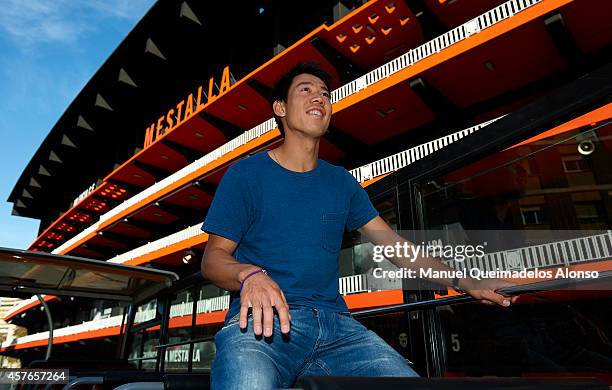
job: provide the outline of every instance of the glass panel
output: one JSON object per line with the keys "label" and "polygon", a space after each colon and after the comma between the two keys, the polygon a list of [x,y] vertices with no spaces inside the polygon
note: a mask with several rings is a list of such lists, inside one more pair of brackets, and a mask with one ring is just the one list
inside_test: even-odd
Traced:
{"label": "glass panel", "polygon": [[134,325],[161,317],[161,313],[158,313],[157,299],[156,298],[148,302],[139,306],[138,307],[136,312],[134,321]]}
{"label": "glass panel", "polygon": [[67,271],[65,267],[45,265],[38,265],[34,263],[29,263],[26,259],[3,258],[0,270],[0,283],[11,285],[37,285],[41,287],[55,287],[60,283]]}
{"label": "glass panel", "polygon": [[170,312],[169,335],[169,343],[174,343],[191,339],[191,329],[193,314],[193,289],[187,289],[178,293],[176,298],[171,303]]}
{"label": "glass panel", "polygon": [[131,334],[128,350],[128,360],[133,359],[134,363],[141,365],[142,368],[148,370],[155,370],[155,365],[156,365],[159,341],[159,326],[149,328],[140,330]]}
{"label": "glass panel", "polygon": [[[159,337],[159,327],[152,327],[143,331],[143,350],[142,357],[149,358],[156,358],[158,353]],[[155,371],[157,359],[148,359],[142,361],[142,369],[149,371]]]}
{"label": "glass panel", "polygon": [[192,372],[210,372],[211,367],[215,356],[216,351],[214,341],[210,341],[201,342],[193,344],[194,346]]}
{"label": "glass panel", "polygon": [[612,228],[612,170],[612,124],[597,129],[584,132],[572,131],[512,148],[430,181],[423,190],[424,216],[425,227],[431,229],[450,229],[477,230],[481,229],[558,230],[564,229],[581,230],[606,230]]}
{"label": "glass panel", "polygon": [[401,312],[403,313],[394,313],[386,315],[380,315],[373,317],[361,319],[359,321],[370,330],[374,331],[376,333],[405,358],[414,361],[412,354],[412,345],[410,345],[410,334],[408,314]]}
{"label": "glass panel", "polygon": [[[137,332],[130,335],[130,342],[128,348],[128,360],[135,359],[142,357],[142,344],[143,336],[142,332]],[[133,362],[139,366],[139,363],[136,361]]]}
{"label": "glass panel", "polygon": [[0,248],[0,291],[10,291],[18,286],[23,292],[44,293],[54,293],[60,290],[67,295],[74,296],[120,299],[127,300],[135,295],[148,293],[153,294],[164,288],[170,281],[175,280],[175,275],[162,271],[135,268],[106,262],[87,259],[25,251]]}
{"label": "glass panel", "polygon": [[225,314],[225,310],[229,309],[229,293],[213,285],[204,285],[199,288],[198,293],[198,297],[196,323],[195,336],[196,339],[213,336],[222,326]]}
{"label": "glass panel", "polygon": [[540,293],[540,299],[508,308],[501,308],[476,304],[467,304],[439,307],[437,312],[441,321],[445,344],[446,366],[445,376],[523,376],[527,374],[557,377],[561,374],[573,376],[596,376],[612,372],[612,315],[610,310],[612,299],[593,299],[592,292],[582,291],[580,299],[555,301],[562,297],[560,292]]}
{"label": "glass panel", "polygon": [[170,372],[188,372],[189,350],[190,344],[185,344],[171,347],[167,347],[165,355],[165,371]]}

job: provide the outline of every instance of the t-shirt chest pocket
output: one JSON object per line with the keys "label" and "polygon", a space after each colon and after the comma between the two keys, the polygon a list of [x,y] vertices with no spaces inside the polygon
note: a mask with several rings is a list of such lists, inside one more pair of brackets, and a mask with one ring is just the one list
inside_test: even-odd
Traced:
{"label": "t-shirt chest pocket", "polygon": [[325,250],[334,253],[339,252],[340,248],[341,248],[342,238],[346,221],[346,212],[322,212],[322,245]]}

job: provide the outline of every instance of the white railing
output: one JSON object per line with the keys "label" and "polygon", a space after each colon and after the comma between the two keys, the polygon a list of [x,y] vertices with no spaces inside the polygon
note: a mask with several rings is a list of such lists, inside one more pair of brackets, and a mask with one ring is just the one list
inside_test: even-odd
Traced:
{"label": "white railing", "polygon": [[497,118],[480,124],[425,143],[409,149],[387,157],[352,170],[350,172],[360,183],[368,180],[400,169],[455,142],[462,138],[479,130],[500,118]]}
{"label": "white railing", "polygon": [[[55,329],[53,333],[54,339],[64,336],[92,331],[106,328],[117,327],[121,325],[123,315],[116,316],[99,320],[85,322],[81,324]],[[35,341],[44,340],[49,338],[49,332],[46,331],[8,340],[2,343],[1,347],[7,347],[12,345],[25,343]]]}
{"label": "white railing", "polygon": [[[35,296],[32,297],[27,299],[22,300],[19,304],[15,306],[10,310],[5,313],[4,318],[5,318],[11,315],[16,312],[18,312],[25,307],[35,302],[38,302],[38,298]],[[43,298],[44,300],[44,295]]]}
{"label": "white railing", "polygon": [[197,309],[196,313],[205,313],[217,311],[225,310],[229,308],[230,296],[228,295],[224,295],[222,296],[199,300],[197,304]]}
{"label": "white railing", "polygon": [[197,236],[203,233],[200,228],[202,224],[200,223],[177,232],[129,251],[121,254],[109,260],[109,262],[118,263],[124,263],[130,260],[164,248],[182,241],[184,241]]}
{"label": "white railing", "polygon": [[145,322],[151,320],[155,318],[157,314],[157,309],[155,308],[150,308],[143,310],[139,310],[135,313],[134,322],[135,323],[140,323]]}
{"label": "white railing", "polygon": [[366,274],[358,274],[339,278],[339,290],[340,294],[345,295],[354,293],[365,292],[369,292],[368,287]]}
{"label": "white railing", "polygon": [[[401,70],[454,44],[537,3],[543,0],[510,0],[476,18],[471,20],[424,44],[410,50],[406,53],[331,92],[331,102],[335,103]],[[101,216],[99,221],[55,249],[51,253],[60,253],[99,228],[101,224],[179,180],[203,167],[231,151],[264,134],[276,128],[275,119],[271,118],[247,131],[194,162],[130,198]]]}
{"label": "white railing", "polygon": [[454,269],[467,269],[476,268],[485,271],[530,269],[567,266],[590,261],[605,260],[612,258],[612,230],[604,233],[541,244],[488,253],[481,257],[468,257],[462,263],[450,259],[443,262]]}
{"label": "white railing", "polygon": [[[221,296],[203,299],[198,300],[196,307],[196,313],[206,313],[225,310],[229,308],[230,296],[228,295]],[[193,301],[185,301],[171,305],[170,310],[170,318],[191,315],[193,311]],[[154,319],[157,313],[155,308],[149,308],[139,311],[135,314],[135,323],[139,323]]]}

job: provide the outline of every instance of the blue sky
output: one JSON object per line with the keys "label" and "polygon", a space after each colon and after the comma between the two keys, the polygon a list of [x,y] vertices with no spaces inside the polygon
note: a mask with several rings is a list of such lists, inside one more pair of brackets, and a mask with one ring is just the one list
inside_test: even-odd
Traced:
{"label": "blue sky", "polygon": [[69,104],[90,78],[155,1],[152,0],[0,0],[0,220],[0,247],[27,248],[36,237],[39,221],[11,215],[12,204],[5,201],[21,173],[45,137]]}

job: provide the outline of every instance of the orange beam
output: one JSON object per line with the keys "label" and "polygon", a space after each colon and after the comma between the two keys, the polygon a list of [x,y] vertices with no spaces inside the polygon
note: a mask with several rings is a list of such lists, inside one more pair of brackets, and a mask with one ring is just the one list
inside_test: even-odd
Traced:
{"label": "orange beam", "polygon": [[537,135],[513,146],[505,150],[514,148],[534,142],[557,135],[582,127],[587,126],[595,127],[602,122],[609,120],[612,116],[612,103],[608,104],[588,113],[567,122],[554,128]]}
{"label": "orange beam", "polygon": [[[54,345],[59,344],[84,340],[115,336],[119,335],[120,327],[116,326],[86,332],[82,332],[64,336],[54,337],[53,342]],[[48,345],[48,339],[43,339],[29,342],[22,343],[0,348],[0,353],[10,350],[18,350],[46,346]]]}

